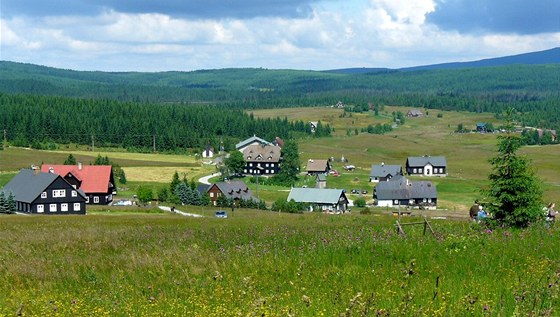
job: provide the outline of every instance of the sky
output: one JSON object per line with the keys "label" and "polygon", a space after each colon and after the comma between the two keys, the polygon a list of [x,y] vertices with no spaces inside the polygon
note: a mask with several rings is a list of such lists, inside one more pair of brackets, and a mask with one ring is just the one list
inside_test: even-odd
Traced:
{"label": "sky", "polygon": [[112,71],[186,71],[209,69],[259,67],[273,69],[323,70],[356,67],[398,68],[439,63],[477,60],[543,50],[560,46],[560,0],[261,0],[1,0],[0,5],[0,60],[30,63],[66,69]]}

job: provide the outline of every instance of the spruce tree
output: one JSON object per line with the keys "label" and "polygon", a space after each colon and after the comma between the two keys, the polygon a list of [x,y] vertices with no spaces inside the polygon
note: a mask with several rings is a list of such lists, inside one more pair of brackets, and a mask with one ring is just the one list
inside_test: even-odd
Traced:
{"label": "spruce tree", "polygon": [[492,166],[492,171],[488,177],[490,181],[490,185],[488,189],[484,191],[489,202],[486,208],[500,224],[516,227],[526,227],[542,218],[542,199],[543,193],[540,181],[531,168],[529,159],[516,153],[523,143],[521,137],[512,133],[513,127],[511,120],[513,109],[508,109],[506,117],[508,121],[507,127],[509,132],[503,136],[499,136],[498,150],[498,154],[489,160]]}
{"label": "spruce tree", "polygon": [[9,210],[7,210],[6,198],[4,192],[1,192],[0,190],[0,213],[5,213]]}
{"label": "spruce tree", "polygon": [[71,154],[69,154],[67,158],[64,162],[63,165],[77,165],[77,161],[75,157]]}
{"label": "spruce tree", "polygon": [[7,212],[10,213],[15,213],[16,211],[16,203],[14,195],[11,193],[10,193],[7,198],[6,201]]}

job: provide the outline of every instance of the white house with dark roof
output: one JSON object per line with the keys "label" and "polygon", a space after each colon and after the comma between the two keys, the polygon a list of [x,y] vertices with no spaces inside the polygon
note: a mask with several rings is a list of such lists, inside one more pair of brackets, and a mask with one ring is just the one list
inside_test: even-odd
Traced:
{"label": "white house with dark roof", "polygon": [[346,212],[348,209],[348,204],[349,202],[343,190],[341,189],[331,189],[309,188],[292,188],[288,197],[287,201],[293,200],[296,202],[309,203],[315,211],[321,211]]}
{"label": "white house with dark roof", "polygon": [[370,182],[374,182],[387,181],[398,175],[403,175],[402,165],[387,165],[382,162],[381,164],[373,165],[372,166],[370,174]]}
{"label": "white house with dark roof", "polygon": [[58,174],[41,172],[40,170],[23,169],[7,183],[2,190],[6,196],[13,195],[16,205],[16,211],[23,213],[34,214],[56,215],[65,214],[86,214],[86,196],[83,191],[74,187]]}
{"label": "white house with dark roof", "polygon": [[447,176],[447,165],[446,158],[442,156],[422,156],[418,157],[408,157],[406,164],[406,171],[408,175],[413,176]]}
{"label": "white house with dark roof", "polygon": [[213,147],[209,145],[208,144],[202,152],[202,158],[211,158],[213,157],[215,152]]}
{"label": "white house with dark roof", "polygon": [[430,181],[410,181],[405,177],[399,175],[386,182],[380,182],[374,189],[374,205],[381,207],[404,207],[430,209],[436,209],[437,205],[437,193],[436,186]]}
{"label": "white house with dark roof", "polygon": [[252,145],[269,145],[272,143],[265,140],[255,135],[251,137],[240,142],[236,144],[236,150],[237,150],[243,153],[246,148]]}

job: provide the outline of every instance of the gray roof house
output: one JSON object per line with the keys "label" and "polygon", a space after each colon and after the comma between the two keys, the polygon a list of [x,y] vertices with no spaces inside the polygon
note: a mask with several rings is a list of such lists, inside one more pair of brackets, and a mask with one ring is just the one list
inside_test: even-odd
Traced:
{"label": "gray roof house", "polygon": [[442,156],[421,156],[419,157],[408,157],[406,164],[406,171],[408,175],[415,176],[447,176],[447,165],[446,158]]}
{"label": "gray roof house", "polygon": [[16,211],[25,213],[36,214],[47,214],[51,215],[60,214],[86,214],[86,195],[82,190],[76,189],[58,174],[41,172],[39,169],[22,169],[19,173],[10,180],[4,187],[2,191],[7,195],[13,194],[16,204]]}
{"label": "gray roof house", "polygon": [[386,165],[382,162],[381,164],[377,165],[373,165],[370,174],[370,182],[374,182],[387,181],[394,177],[398,175],[403,175],[402,166],[400,165]]}
{"label": "gray roof house", "polygon": [[236,144],[236,150],[237,150],[243,153],[246,148],[251,145],[267,145],[271,144],[271,143],[255,135],[251,137],[240,142]]}
{"label": "gray roof house", "polygon": [[230,181],[228,182],[221,182],[210,185],[206,190],[209,195],[212,205],[217,205],[218,198],[222,196],[229,199],[238,200],[251,200],[258,201],[257,197],[254,197],[252,192],[243,181]]}
{"label": "gray roof house", "polygon": [[347,211],[349,202],[343,190],[341,189],[330,189],[308,188],[292,188],[288,197],[287,201],[291,201],[307,203],[311,204],[313,210],[320,211],[342,212],[343,213]]}
{"label": "gray roof house", "polygon": [[374,198],[376,206],[385,207],[404,207],[428,209],[436,209],[437,205],[437,193],[436,186],[429,181],[409,181],[406,177],[398,175],[389,181],[378,183],[374,190]]}
{"label": "gray roof house", "polygon": [[306,171],[309,175],[324,174],[328,173],[331,168],[330,165],[329,161],[326,159],[318,159],[320,160],[313,159],[309,159],[306,166]]}

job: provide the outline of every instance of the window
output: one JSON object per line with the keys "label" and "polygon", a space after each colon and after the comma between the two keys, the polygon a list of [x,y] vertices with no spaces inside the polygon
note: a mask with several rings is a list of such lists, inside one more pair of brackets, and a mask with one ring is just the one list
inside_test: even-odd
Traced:
{"label": "window", "polygon": [[249,167],[252,167],[253,166],[252,163],[249,163]]}
{"label": "window", "polygon": [[431,203],[432,203],[432,199],[430,198],[428,198],[428,202]]}
{"label": "window", "polygon": [[89,196],[87,196],[86,199],[86,203],[89,203]]}
{"label": "window", "polygon": [[44,205],[40,204],[41,205],[37,205],[37,213],[43,213],[44,211]]}
{"label": "window", "polygon": [[62,203],[61,206],[61,211],[63,212],[67,212],[68,210],[68,204],[66,203]]}
{"label": "window", "polygon": [[265,163],[267,164],[264,166],[269,167],[269,163]]}
{"label": "window", "polygon": [[80,203],[74,203],[74,211],[79,211],[81,210],[81,206]]}
{"label": "window", "polygon": [[41,198],[47,198],[47,192],[42,192],[41,194]]}
{"label": "window", "polygon": [[399,204],[399,201],[398,200],[394,200],[394,204],[397,205]]}
{"label": "window", "polygon": [[94,198],[94,203],[99,203],[99,198],[100,197],[96,196]]}
{"label": "window", "polygon": [[271,174],[274,174],[276,172],[273,170],[271,170]]}
{"label": "window", "polygon": [[415,167],[413,170],[413,173],[417,173],[417,169]]}
{"label": "window", "polygon": [[210,192],[209,195],[209,197],[213,198],[214,197],[214,193],[212,192]]}
{"label": "window", "polygon": [[71,196],[73,197],[77,197],[77,191],[73,190],[72,189]]}
{"label": "window", "polygon": [[66,197],[66,190],[62,189],[60,190],[53,190],[53,197],[56,198],[62,197]]}
{"label": "window", "polygon": [[49,211],[52,212],[56,212],[57,210],[57,204],[50,204],[49,207]]}

